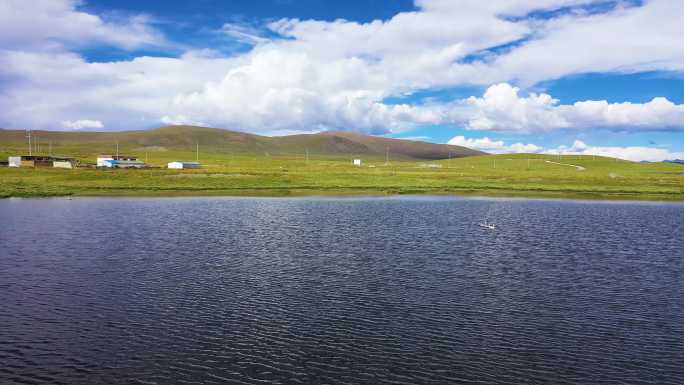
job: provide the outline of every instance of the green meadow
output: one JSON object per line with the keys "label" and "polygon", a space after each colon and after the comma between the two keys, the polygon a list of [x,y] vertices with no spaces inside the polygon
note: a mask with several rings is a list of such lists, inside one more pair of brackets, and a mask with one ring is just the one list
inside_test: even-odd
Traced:
{"label": "green meadow", "polygon": [[[358,195],[422,194],[450,194],[607,199],[684,200],[684,166],[664,163],[641,164],[609,158],[585,156],[507,155],[488,155],[440,160],[390,159],[387,164],[385,156],[327,155],[312,153],[290,154],[249,153],[200,149],[199,159],[204,168],[196,170],[165,170],[166,163],[175,160],[195,160],[196,153],[190,149],[184,151],[147,147],[143,149],[126,149],[123,153],[137,156],[156,168],[137,170],[122,170],[81,168],[70,170],[46,168],[0,168],[0,197],[97,196],[197,196],[206,195],[239,196]],[[104,151],[75,146],[61,146],[59,154],[76,156],[84,162],[94,163],[96,154]],[[20,149],[7,147],[0,149],[0,157],[15,156]],[[351,160],[357,156],[363,160],[363,167],[353,167]]]}

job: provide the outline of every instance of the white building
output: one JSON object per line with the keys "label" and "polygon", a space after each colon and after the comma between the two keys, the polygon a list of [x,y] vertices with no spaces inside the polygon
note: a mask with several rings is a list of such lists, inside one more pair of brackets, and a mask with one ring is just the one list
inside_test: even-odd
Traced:
{"label": "white building", "polygon": [[140,167],[144,166],[144,163],[138,160],[136,157],[123,155],[98,155],[97,160],[97,167],[111,167],[109,168],[118,167]]}
{"label": "white building", "polygon": [[97,167],[107,167],[105,164],[106,161],[113,160],[113,156],[111,155],[98,155],[97,160]]}
{"label": "white building", "polygon": [[8,167],[46,167],[69,168],[73,168],[77,165],[77,161],[73,158],[42,155],[26,155],[22,156],[12,156],[8,157]]}
{"label": "white building", "polygon": [[54,161],[53,163],[53,167],[56,168],[74,169],[74,165],[72,161]]}
{"label": "white building", "polygon": [[170,162],[167,164],[167,168],[170,169],[197,169],[201,168],[201,164],[197,162],[181,161],[173,161],[175,162]]}
{"label": "white building", "polygon": [[362,164],[362,160],[360,159],[354,159],[353,161],[353,165],[356,166],[361,166]]}

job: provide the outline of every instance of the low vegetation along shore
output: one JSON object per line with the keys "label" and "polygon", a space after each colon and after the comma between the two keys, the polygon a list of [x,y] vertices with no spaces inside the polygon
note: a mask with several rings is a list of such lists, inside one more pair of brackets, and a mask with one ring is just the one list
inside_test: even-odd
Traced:
{"label": "low vegetation along shore", "polygon": [[[0,197],[101,196],[193,196],[208,195],[241,196],[352,195],[425,194],[454,194],[604,199],[684,200],[684,165],[657,163],[642,164],[609,158],[587,156],[515,155],[487,155],[461,147],[395,140],[345,133],[331,133],[271,138],[217,129],[177,126],[153,130],[116,133],[85,133],[33,132],[33,153],[50,153],[77,158],[82,164],[94,163],[98,154],[114,153],[117,142],[121,153],[136,156],[154,168],[142,169],[123,169],[79,168],[72,169],[0,167]],[[6,160],[8,156],[25,155],[28,147],[24,131],[0,130],[0,160]],[[180,160],[196,160],[198,147],[201,170],[170,170],[165,168],[168,162]],[[361,159],[362,167],[352,166],[352,159]]]}
{"label": "low vegetation along shore", "polygon": [[[458,194],[626,199],[684,200],[684,166],[673,164],[643,164],[598,157],[519,155],[480,156],[448,160],[422,161],[397,160],[386,163],[384,159],[365,159],[362,167],[353,166],[350,159],[311,157],[307,161],[304,156],[235,156],[214,154],[201,159],[204,168],[195,170],[171,170],[160,168],[133,170],[98,169],[0,168],[0,197],[97,196],[162,196],[213,195],[240,196],[337,195],[435,194]],[[149,164],[161,166],[174,159],[192,159],[194,154],[188,153],[155,153]]]}

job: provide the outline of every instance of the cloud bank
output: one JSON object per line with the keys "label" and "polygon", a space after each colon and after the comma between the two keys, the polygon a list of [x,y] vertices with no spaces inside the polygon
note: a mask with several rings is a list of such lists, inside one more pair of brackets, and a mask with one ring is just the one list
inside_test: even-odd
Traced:
{"label": "cloud bank", "polygon": [[684,159],[684,152],[674,152],[665,148],[661,148],[642,146],[629,146],[625,147],[615,146],[591,146],[580,140],[575,140],[571,146],[561,146],[554,148],[546,148],[532,144],[514,143],[510,145],[501,140],[493,140],[487,137],[477,139],[469,138],[462,136],[456,136],[449,141],[448,144],[463,146],[495,154],[519,154],[523,153],[534,154],[589,155],[603,156],[628,160],[637,162],[644,161],[657,162],[667,160]]}
{"label": "cloud bank", "polygon": [[93,129],[100,129],[104,128],[104,124],[100,121],[96,120],[81,119],[83,120],[69,121],[62,121],[62,127],[68,130],[72,130]]}
{"label": "cloud bank", "polygon": [[[590,72],[684,71],[684,24],[677,19],[684,13],[684,2],[650,0],[637,7],[633,1],[619,1],[601,13],[591,13],[584,7],[598,2],[589,0],[505,0],[479,1],[416,0],[417,11],[401,13],[386,21],[365,22],[282,19],[261,27],[225,23],[217,32],[253,46],[250,51],[226,56],[210,49],[188,50],[180,56],[168,58],[140,56],[128,61],[89,62],[76,52],[85,45],[104,45],[126,50],[169,44],[147,15],[131,15],[112,20],[82,11],[81,2],[70,0],[37,0],[28,7],[20,0],[6,0],[0,6],[0,127],[74,129],[60,122],[78,121],[82,115],[101,122],[108,129],[140,128],[166,123],[199,123],[254,132],[307,131],[342,129],[373,133],[401,132],[423,125],[444,125],[490,131],[545,132],[554,130],[604,128],[635,131],[684,129],[684,108],[661,97],[644,104],[585,101],[566,106],[546,93],[525,93],[511,84],[525,87],[569,75]],[[468,85],[489,86],[485,94],[460,100],[387,103],[387,98]],[[533,12],[564,10],[547,19],[535,17]]]}
{"label": "cloud bank", "polygon": [[466,127],[475,130],[512,131],[528,132],[533,131],[548,131],[564,128],[582,129],[589,128],[608,128],[640,130],[684,129],[684,105],[677,105],[662,97],[657,97],[647,103],[609,103],[605,100],[597,101],[590,100],[578,102],[571,105],[559,105],[559,101],[550,95],[532,93],[526,97],[519,96],[519,89],[505,83],[489,87],[482,98],[470,97],[467,101],[468,106],[472,107],[471,117],[467,123]]}
{"label": "cloud bank", "polygon": [[621,146],[590,146],[581,141],[577,140],[571,146],[567,147],[563,146],[553,149],[544,152],[548,154],[577,155],[593,155],[611,157],[634,161],[644,161],[657,162],[667,160],[684,159],[684,152],[673,152],[664,148],[637,146],[619,147]]}
{"label": "cloud bank", "polygon": [[515,143],[507,146],[503,140],[493,140],[487,137],[476,139],[466,138],[463,136],[457,136],[448,141],[448,144],[467,147],[493,153],[538,153],[544,150],[543,148],[533,144]]}
{"label": "cloud bank", "polygon": [[103,20],[100,16],[80,11],[76,8],[82,3],[76,0],[32,0],[28,2],[24,0],[3,0],[0,4],[0,47],[4,49],[27,50],[55,50],[98,43],[103,43],[126,49],[132,49],[150,45],[162,45],[166,43],[162,34],[149,25],[149,18],[144,15],[138,15],[121,20]]}

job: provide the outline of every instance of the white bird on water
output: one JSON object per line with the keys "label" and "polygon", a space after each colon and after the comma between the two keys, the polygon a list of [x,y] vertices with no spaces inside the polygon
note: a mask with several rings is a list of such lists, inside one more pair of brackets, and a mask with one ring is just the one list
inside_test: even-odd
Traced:
{"label": "white bird on water", "polygon": [[480,223],[479,226],[490,230],[495,230],[496,228],[497,227],[493,224],[489,224],[485,221],[484,223]]}
{"label": "white bird on water", "polygon": [[484,221],[485,222],[477,224],[481,227],[490,230],[494,230],[496,229],[496,225],[488,222],[487,218],[489,218],[492,212],[492,210],[494,206],[494,204],[489,207],[489,208],[487,212],[484,216]]}

